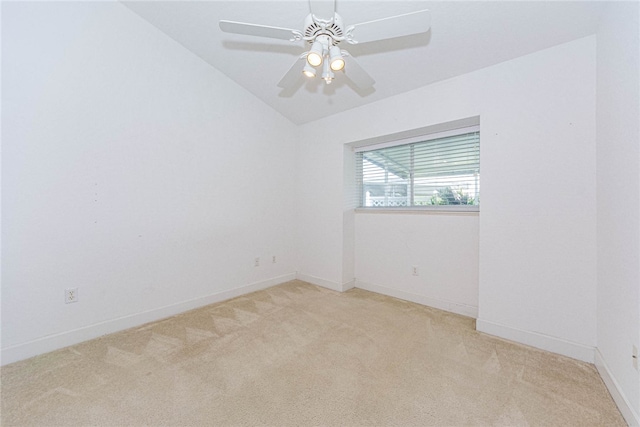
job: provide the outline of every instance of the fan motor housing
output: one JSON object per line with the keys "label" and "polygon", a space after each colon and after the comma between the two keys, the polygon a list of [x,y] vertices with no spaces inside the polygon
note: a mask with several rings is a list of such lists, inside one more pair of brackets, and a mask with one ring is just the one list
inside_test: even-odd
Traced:
{"label": "fan motor housing", "polygon": [[345,38],[344,31],[344,27],[342,19],[336,12],[333,19],[329,21],[325,21],[317,18],[313,14],[309,14],[305,19],[304,26],[304,38],[311,44],[319,35],[326,35],[330,37],[332,45],[336,45]]}

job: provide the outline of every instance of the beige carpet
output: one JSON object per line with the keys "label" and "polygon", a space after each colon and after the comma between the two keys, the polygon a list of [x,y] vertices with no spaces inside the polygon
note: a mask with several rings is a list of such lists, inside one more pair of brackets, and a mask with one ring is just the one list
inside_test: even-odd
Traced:
{"label": "beige carpet", "polygon": [[608,426],[625,425],[594,366],[477,333],[472,319],[357,289],[342,294],[296,281],[255,293],[6,366],[2,368],[2,425],[190,426],[209,425],[401,425],[501,425]]}

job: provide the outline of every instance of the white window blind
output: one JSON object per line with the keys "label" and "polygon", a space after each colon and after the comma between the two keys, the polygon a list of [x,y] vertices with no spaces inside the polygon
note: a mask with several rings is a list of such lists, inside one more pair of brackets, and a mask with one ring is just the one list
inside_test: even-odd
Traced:
{"label": "white window blind", "polygon": [[451,205],[478,206],[480,193],[479,182],[480,174],[479,153],[480,135],[479,130],[470,131],[466,129],[458,133],[449,133],[445,136],[433,138],[428,136],[406,143],[374,149],[361,148],[356,154],[357,167],[356,174],[360,200],[359,207],[421,207]]}

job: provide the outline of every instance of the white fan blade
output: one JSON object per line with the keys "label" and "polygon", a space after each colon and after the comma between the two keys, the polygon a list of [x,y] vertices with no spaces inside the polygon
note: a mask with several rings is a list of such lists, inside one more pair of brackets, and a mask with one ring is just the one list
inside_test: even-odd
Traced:
{"label": "white fan blade", "polygon": [[297,59],[292,66],[282,78],[277,86],[285,89],[290,87],[296,84],[301,77],[303,76],[302,72],[304,65],[304,61],[306,61],[306,56],[303,56]]}
{"label": "white fan blade", "polygon": [[301,33],[296,30],[278,27],[269,26],[254,24],[231,21],[221,20],[219,23],[220,29],[225,32],[239,34],[271,38],[294,41],[301,39]]}
{"label": "white fan blade", "polygon": [[426,9],[420,11],[394,16],[372,21],[356,24],[346,31],[351,34],[353,40],[357,43],[363,43],[385,39],[399,37],[426,32],[430,29],[431,18],[430,11]]}
{"label": "white fan blade", "polygon": [[367,89],[371,87],[376,82],[360,65],[356,60],[345,51],[342,51],[345,62],[344,73],[358,88],[363,89]]}

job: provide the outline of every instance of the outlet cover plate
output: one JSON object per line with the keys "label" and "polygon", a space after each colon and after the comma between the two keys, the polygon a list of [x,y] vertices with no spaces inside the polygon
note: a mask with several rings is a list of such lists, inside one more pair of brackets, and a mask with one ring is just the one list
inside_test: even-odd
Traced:
{"label": "outlet cover plate", "polygon": [[69,288],[65,289],[65,302],[66,304],[78,302],[78,289],[77,287],[75,288]]}

